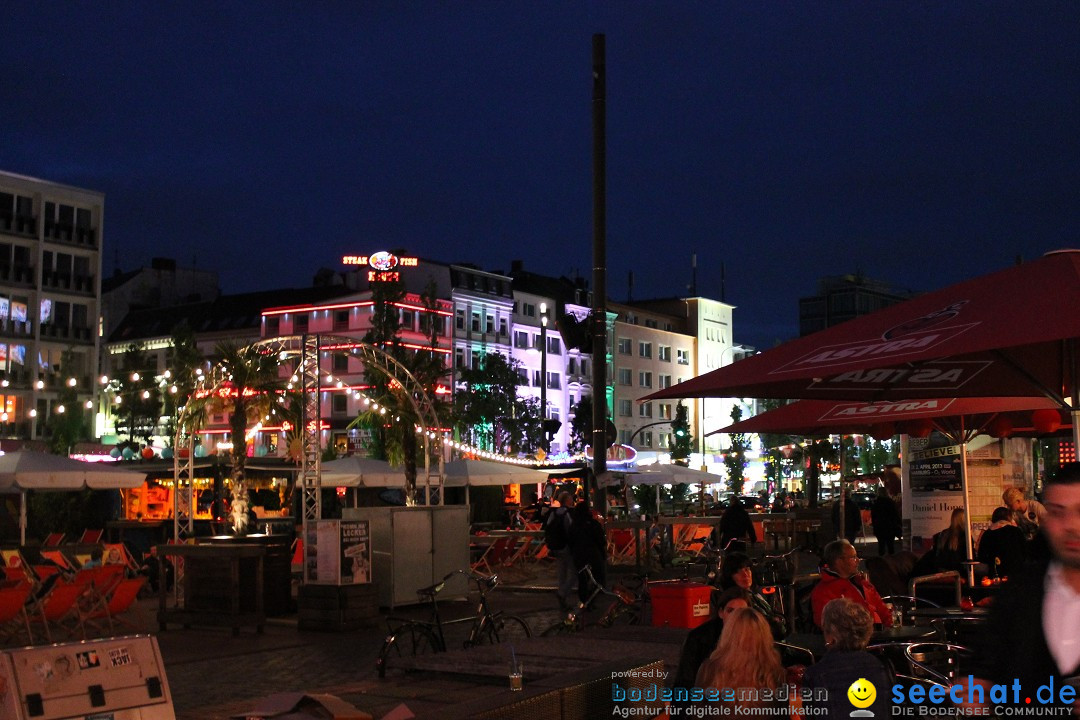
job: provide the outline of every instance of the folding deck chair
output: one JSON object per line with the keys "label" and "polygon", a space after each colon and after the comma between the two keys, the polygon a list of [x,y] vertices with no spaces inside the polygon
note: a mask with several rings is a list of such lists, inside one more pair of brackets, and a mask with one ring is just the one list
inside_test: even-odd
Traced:
{"label": "folding deck chair", "polygon": [[138,612],[138,607],[135,601],[147,581],[145,575],[132,578],[124,578],[117,583],[109,594],[104,604],[98,606],[90,611],[83,614],[83,622],[85,627],[104,633],[104,625],[108,624],[108,634],[114,634],[116,623],[125,624],[132,628],[137,628],[139,624],[128,620],[125,616],[130,612]]}
{"label": "folding deck chair", "polygon": [[42,544],[45,547],[57,547],[62,545],[65,539],[65,533],[61,532],[48,534]]}
{"label": "folding deck chair", "polygon": [[4,643],[17,636],[25,629],[28,644],[32,642],[29,620],[26,610],[26,603],[32,591],[32,586],[27,582],[20,582],[11,587],[0,589],[0,634],[2,632]]}
{"label": "folding deck chair", "polygon": [[[47,642],[52,643],[53,629],[63,630],[68,637],[74,636],[77,630],[82,639],[85,639],[85,631],[82,622],[82,615],[79,605],[79,600],[87,590],[85,585],[60,577],[43,597],[31,602],[28,614],[28,630],[36,625],[40,625]],[[31,632],[31,643],[33,638]]]}

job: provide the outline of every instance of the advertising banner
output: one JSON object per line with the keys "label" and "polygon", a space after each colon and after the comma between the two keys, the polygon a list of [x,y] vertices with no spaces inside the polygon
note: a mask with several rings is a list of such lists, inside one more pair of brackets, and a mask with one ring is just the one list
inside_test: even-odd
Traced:
{"label": "advertising banner", "polygon": [[305,553],[305,582],[319,584],[348,585],[371,582],[371,551],[368,520],[322,520],[308,524]]}
{"label": "advertising banner", "polygon": [[909,518],[913,549],[917,552],[927,548],[932,537],[935,533],[948,527],[953,509],[963,507],[963,501],[960,445],[951,444],[944,436],[935,432],[928,438],[907,438],[907,479]]}

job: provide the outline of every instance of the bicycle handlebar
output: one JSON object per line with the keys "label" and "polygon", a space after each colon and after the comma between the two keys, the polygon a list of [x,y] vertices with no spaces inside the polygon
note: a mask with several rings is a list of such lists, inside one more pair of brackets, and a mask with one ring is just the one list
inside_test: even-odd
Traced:
{"label": "bicycle handlebar", "polygon": [[477,584],[477,590],[483,594],[497,586],[499,581],[497,574],[486,576],[469,570],[459,569],[447,573],[438,583],[418,589],[417,594],[422,597],[426,596],[432,598],[444,589],[446,583],[456,575],[461,574]]}

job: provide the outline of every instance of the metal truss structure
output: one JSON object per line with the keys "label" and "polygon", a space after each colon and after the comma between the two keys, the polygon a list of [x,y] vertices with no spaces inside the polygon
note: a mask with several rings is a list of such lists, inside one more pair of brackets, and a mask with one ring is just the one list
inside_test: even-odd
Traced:
{"label": "metal truss structure", "polygon": [[[262,353],[275,355],[279,363],[296,362],[293,383],[299,383],[303,399],[302,462],[298,485],[302,495],[302,518],[305,534],[308,523],[321,518],[321,469],[320,412],[321,354],[358,357],[366,368],[382,372],[389,378],[391,390],[408,401],[418,420],[417,431],[424,440],[426,487],[430,490],[432,476],[430,441],[438,436],[441,426],[435,406],[425,388],[406,367],[379,347],[341,336],[305,334],[261,340],[246,347]],[[174,538],[178,543],[194,537],[194,440],[197,415],[189,398],[178,419],[175,439],[174,466]],[[228,381],[224,368],[219,365],[202,376],[195,389],[197,393],[213,394]],[[443,453],[439,453],[437,483],[442,499]]]}

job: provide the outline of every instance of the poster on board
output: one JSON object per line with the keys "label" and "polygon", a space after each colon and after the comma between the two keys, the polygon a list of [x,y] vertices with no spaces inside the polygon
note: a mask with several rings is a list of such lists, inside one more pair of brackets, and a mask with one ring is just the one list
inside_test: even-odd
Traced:
{"label": "poster on board", "polygon": [[318,584],[351,585],[371,582],[371,552],[368,520],[322,520],[308,524],[308,543],[305,549],[305,582]]}
{"label": "poster on board", "polygon": [[934,534],[948,527],[952,511],[964,506],[962,487],[961,458],[961,448],[935,431],[929,438],[907,438],[906,462],[908,498],[907,507],[913,551],[920,552],[928,548]]}

